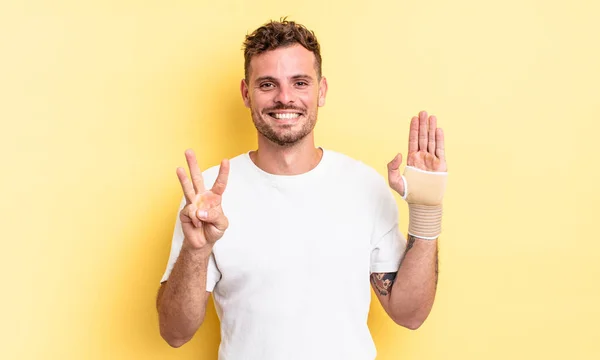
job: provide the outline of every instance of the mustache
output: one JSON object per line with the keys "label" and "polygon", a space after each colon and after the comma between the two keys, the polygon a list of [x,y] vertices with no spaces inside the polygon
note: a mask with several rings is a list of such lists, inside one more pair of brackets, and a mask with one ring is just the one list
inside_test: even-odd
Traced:
{"label": "mustache", "polygon": [[293,106],[280,104],[274,107],[268,108],[264,110],[263,109],[263,113],[268,114],[268,113],[280,110],[293,110],[301,114],[305,114],[305,110],[301,108]]}

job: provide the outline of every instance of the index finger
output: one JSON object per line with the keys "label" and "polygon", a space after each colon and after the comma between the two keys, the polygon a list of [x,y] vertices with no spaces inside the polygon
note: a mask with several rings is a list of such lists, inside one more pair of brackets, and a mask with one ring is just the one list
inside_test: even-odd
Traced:
{"label": "index finger", "polygon": [[419,118],[414,116],[411,120],[410,126],[409,137],[409,147],[408,152],[409,154],[418,151],[418,144],[419,122]]}
{"label": "index finger", "polygon": [[204,192],[205,190],[202,174],[198,166],[196,158],[193,150],[189,149],[185,152],[187,162],[189,167],[190,174],[192,179],[192,183],[194,187],[196,194]]}
{"label": "index finger", "polygon": [[228,159],[223,159],[219,169],[219,173],[211,190],[214,193],[221,196],[224,192],[227,184],[229,172],[229,163]]}

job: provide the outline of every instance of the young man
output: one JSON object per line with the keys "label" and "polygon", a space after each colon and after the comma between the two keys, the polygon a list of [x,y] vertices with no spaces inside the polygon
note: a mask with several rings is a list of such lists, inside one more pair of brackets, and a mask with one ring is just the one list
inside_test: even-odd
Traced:
{"label": "young man", "polygon": [[157,301],[161,335],[171,346],[178,347],[190,340],[203,321],[207,301],[212,291],[221,326],[220,360],[375,359],[376,352],[367,324],[370,299],[369,279],[383,308],[396,323],[411,329],[417,329],[427,317],[433,305],[437,281],[437,238],[441,230],[442,201],[447,173],[442,129],[436,127],[436,118],[422,112],[410,122],[408,165],[401,176],[399,168],[403,158],[399,153],[388,165],[388,184],[408,202],[410,217],[407,242],[399,230],[397,204],[384,179],[373,169],[340,153],[315,146],[313,132],[319,107],[325,104],[328,80],[322,76],[320,49],[314,34],[301,25],[285,20],[267,23],[245,38],[245,78],[241,82],[241,94],[257,130],[259,149],[239,155],[201,173],[192,150],[185,151],[191,179],[183,168],[176,169],[184,194],[176,222],[169,263],[162,279]]}

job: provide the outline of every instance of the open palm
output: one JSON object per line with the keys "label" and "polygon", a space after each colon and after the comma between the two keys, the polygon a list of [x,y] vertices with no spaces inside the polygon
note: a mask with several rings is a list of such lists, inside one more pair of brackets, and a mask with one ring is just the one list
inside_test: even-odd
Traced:
{"label": "open palm", "polygon": [[[443,130],[437,127],[437,120],[435,116],[428,117],[427,112],[421,111],[418,117],[416,116],[411,119],[409,136],[409,146],[407,160],[407,165],[421,170],[433,172],[447,172],[447,167],[444,148],[444,137]],[[388,179],[390,186],[402,196],[404,196],[404,184],[399,168],[402,162],[402,154],[397,154],[395,158],[388,164]]]}

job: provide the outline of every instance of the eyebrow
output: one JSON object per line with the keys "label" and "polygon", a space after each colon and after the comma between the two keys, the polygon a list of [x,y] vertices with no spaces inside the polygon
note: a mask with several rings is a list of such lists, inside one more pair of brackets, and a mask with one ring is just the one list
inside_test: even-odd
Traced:
{"label": "eyebrow", "polygon": [[[275,78],[271,76],[261,76],[256,79],[255,82],[270,81],[274,82],[278,82],[279,81]],[[313,77],[307,74],[298,74],[291,77],[292,80],[303,79],[308,79],[313,80]]]}

